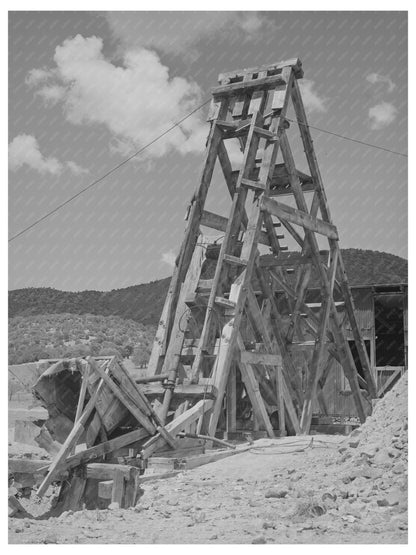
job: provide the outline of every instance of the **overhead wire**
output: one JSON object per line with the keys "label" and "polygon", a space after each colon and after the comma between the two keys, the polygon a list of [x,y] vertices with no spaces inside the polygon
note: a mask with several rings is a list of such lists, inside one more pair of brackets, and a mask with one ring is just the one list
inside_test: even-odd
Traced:
{"label": "overhead wire", "polygon": [[[86,192],[101,182],[129,162],[181,124],[192,115],[209,103],[211,99],[208,99],[194,109],[159,135],[131,155],[109,170],[104,174],[76,193],[67,199],[23,229],[8,239],[9,244],[27,232]],[[286,117],[288,121],[302,125],[311,129],[334,136],[338,138],[356,143],[396,155],[408,158],[407,154],[376,145],[317,127],[304,122]]]}
{"label": "overhead wire", "polygon": [[49,217],[74,200],[101,182],[107,177],[119,169],[144,151],[166,135],[207,104],[211,100],[206,100],[201,104],[158,136],[125,159],[98,178],[72,196],[61,203],[28,226],[23,229],[13,236],[7,241],[10,243]]}
{"label": "overhead wire", "polygon": [[370,143],[353,138],[323,129],[298,120],[290,119],[292,118],[285,117],[285,119],[293,123],[297,123],[301,126],[307,127],[318,131],[324,133],[349,141],[390,153],[396,155],[408,158],[407,154],[396,151]]}

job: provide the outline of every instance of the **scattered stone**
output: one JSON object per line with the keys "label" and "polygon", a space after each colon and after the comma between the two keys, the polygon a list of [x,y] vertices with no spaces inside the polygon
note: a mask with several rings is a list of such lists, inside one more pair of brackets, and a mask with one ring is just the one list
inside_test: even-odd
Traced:
{"label": "scattered stone", "polygon": [[202,512],[197,512],[192,515],[192,517],[194,524],[198,524],[202,523],[206,521],[206,516],[205,512],[201,511]]}
{"label": "scattered stone", "polygon": [[267,490],[265,494],[265,498],[284,498],[287,496],[288,492],[287,490],[279,490],[275,488],[270,488],[272,489]]}
{"label": "scattered stone", "polygon": [[267,543],[266,539],[262,536],[258,537],[257,537],[252,540],[251,544],[265,544]]}
{"label": "scattered stone", "polygon": [[110,510],[116,510],[120,509],[119,503],[117,502],[114,502],[110,503],[110,504],[108,508]]}
{"label": "scattered stone", "polygon": [[360,440],[354,439],[353,439],[349,441],[348,444],[349,447],[354,449],[358,447],[360,443]]}
{"label": "scattered stone", "polygon": [[43,539],[42,543],[47,544],[56,544],[58,543],[58,539],[56,535],[54,534],[49,534]]}

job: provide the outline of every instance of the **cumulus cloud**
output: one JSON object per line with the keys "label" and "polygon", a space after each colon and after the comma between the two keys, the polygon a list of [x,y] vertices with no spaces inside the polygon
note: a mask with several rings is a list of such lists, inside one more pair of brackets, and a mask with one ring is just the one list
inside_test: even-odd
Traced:
{"label": "cumulus cloud", "polygon": [[397,110],[393,104],[386,102],[382,102],[374,106],[369,109],[369,114],[371,129],[378,130],[388,126],[394,121],[397,115]]}
{"label": "cumulus cloud", "polygon": [[[180,77],[170,78],[168,68],[163,65],[155,52],[143,49],[128,50],[124,53],[122,63],[117,66],[103,56],[103,39],[94,36],[87,38],[77,35],[56,48],[54,58],[56,65],[47,76],[42,69],[40,76],[32,71],[29,78],[30,84],[47,82],[36,92],[46,100],[61,103],[66,119],[73,124],[100,124],[106,126],[120,150],[130,153],[146,144],[165,131],[189,112],[201,101],[202,95],[199,86],[195,83]],[[147,150],[146,155],[158,157],[175,148],[181,153],[200,152],[204,148],[207,131],[206,124],[197,112]]]}
{"label": "cumulus cloud", "polygon": [[36,86],[48,80],[53,77],[53,73],[50,69],[46,68],[35,68],[30,70],[26,76],[25,81],[28,86]]}
{"label": "cumulus cloud", "polygon": [[315,82],[311,80],[303,79],[298,81],[302,96],[304,105],[308,112],[324,112],[327,110],[326,103],[326,99],[320,96],[315,89]]}
{"label": "cumulus cloud", "polygon": [[394,82],[387,76],[375,73],[370,73],[370,74],[366,76],[366,80],[371,84],[384,83],[386,84],[388,88],[388,92],[390,93],[394,90],[396,86]]}
{"label": "cumulus cloud", "polygon": [[250,36],[252,36],[259,32],[263,26],[267,23],[265,19],[258,14],[258,12],[243,12],[236,20],[236,24],[246,33]]}
{"label": "cumulus cloud", "polygon": [[173,250],[169,250],[168,252],[162,253],[161,260],[165,263],[171,267],[175,267],[176,255]]}
{"label": "cumulus cloud", "polygon": [[58,175],[62,173],[66,168],[75,175],[80,175],[89,172],[71,160],[62,164],[58,159],[51,157],[47,157],[42,154],[37,139],[32,135],[24,134],[20,134],[13,139],[9,146],[9,170],[15,171],[24,166],[30,167],[41,174],[47,174]]}
{"label": "cumulus cloud", "polygon": [[85,174],[88,174],[89,172],[87,169],[83,168],[76,163],[72,161],[69,161],[65,163],[67,167],[73,174],[77,176]]}
{"label": "cumulus cloud", "polygon": [[49,173],[53,175],[57,175],[61,173],[63,169],[62,165],[56,158],[50,157],[45,157],[40,151],[39,145],[36,139],[33,135],[22,134],[15,137],[9,146],[9,167],[11,171],[15,171],[25,165],[43,174]]}
{"label": "cumulus cloud", "polygon": [[56,103],[64,98],[66,91],[65,87],[63,87],[56,85],[47,86],[43,87],[35,93],[40,96],[46,103],[56,104]]}

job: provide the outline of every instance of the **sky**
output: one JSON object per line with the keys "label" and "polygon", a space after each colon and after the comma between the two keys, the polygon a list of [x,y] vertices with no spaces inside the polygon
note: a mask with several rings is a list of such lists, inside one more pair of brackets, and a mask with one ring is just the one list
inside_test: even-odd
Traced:
{"label": "sky", "polygon": [[[123,161],[210,98],[210,91],[223,71],[267,64],[299,56],[302,61],[305,75],[300,84],[310,125],[401,153],[407,154],[407,16],[405,12],[211,12],[9,12],[9,238],[15,235]],[[117,171],[9,244],[9,289],[46,286],[64,290],[110,290],[154,280],[170,275],[184,235],[186,207],[199,181],[208,129],[207,105]],[[334,222],[338,228],[341,248],[373,249],[407,257],[407,158],[346,140],[312,129],[315,149]],[[226,215],[225,188],[216,170],[207,208]],[[300,170],[307,170],[294,128],[289,131]]]}

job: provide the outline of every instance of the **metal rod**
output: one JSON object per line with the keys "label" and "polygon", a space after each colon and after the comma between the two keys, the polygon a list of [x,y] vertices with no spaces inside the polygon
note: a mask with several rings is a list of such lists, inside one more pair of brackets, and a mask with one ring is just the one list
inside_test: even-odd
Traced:
{"label": "metal rod", "polygon": [[229,448],[234,449],[236,448],[236,446],[218,438],[206,435],[199,434],[195,434],[183,432],[181,432],[176,436],[180,437],[185,438],[183,437],[198,439],[208,440],[218,444],[223,445]]}
{"label": "metal rod", "polygon": [[135,383],[140,384],[154,382],[163,381],[167,379],[168,379],[168,374],[159,374],[161,375],[157,375],[146,377],[138,378],[134,379]]}

